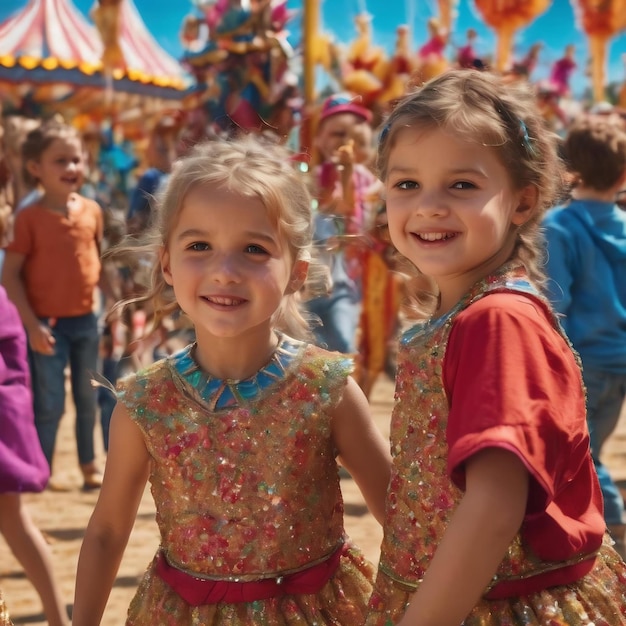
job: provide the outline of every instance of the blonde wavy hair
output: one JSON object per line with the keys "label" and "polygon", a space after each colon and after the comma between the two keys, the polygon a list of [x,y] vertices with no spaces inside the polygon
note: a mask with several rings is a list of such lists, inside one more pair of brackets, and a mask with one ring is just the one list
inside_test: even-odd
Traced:
{"label": "blonde wavy hair", "polygon": [[[245,197],[259,198],[287,247],[292,265],[298,260],[310,261],[306,291],[316,295],[319,286],[326,286],[326,268],[312,256],[313,225],[312,220],[312,201],[304,175],[297,170],[291,159],[291,154],[283,147],[264,139],[250,135],[227,140],[217,139],[198,144],[183,158],[175,162],[164,189],[156,195],[155,211],[146,234],[139,242],[126,242],[114,249],[114,254],[126,254],[132,252],[151,259],[152,267],[148,284],[143,294],[119,303],[118,308],[133,303],[146,303],[153,312],[152,326],[157,327],[163,319],[180,308],[175,299],[173,289],[165,282],[160,265],[160,253],[168,244],[180,211],[189,192],[199,186],[227,189]],[[301,291],[285,296],[273,320],[275,328],[295,338],[310,339],[310,323],[301,305]]]}
{"label": "blonde wavy hair", "polygon": [[[538,287],[542,287],[546,279],[543,267],[543,239],[540,226],[546,210],[555,204],[562,195],[564,182],[564,166],[558,155],[558,136],[548,129],[537,107],[534,93],[528,84],[523,82],[507,83],[498,75],[468,69],[464,70],[450,70],[431,80],[402,99],[388,117],[381,133],[377,158],[377,167],[381,181],[386,179],[390,152],[399,133],[407,127],[440,128],[463,140],[494,148],[507,171],[514,189],[520,190],[529,185],[535,186],[538,196],[537,205],[531,218],[517,230],[517,241],[510,260],[518,260],[524,264],[531,279]],[[432,294],[416,294],[421,302],[432,301]]]}

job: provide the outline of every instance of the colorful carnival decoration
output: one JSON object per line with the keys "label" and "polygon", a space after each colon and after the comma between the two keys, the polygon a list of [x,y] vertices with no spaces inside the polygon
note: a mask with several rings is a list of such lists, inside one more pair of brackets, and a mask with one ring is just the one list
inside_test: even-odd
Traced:
{"label": "colorful carnival decoration", "polygon": [[213,123],[222,131],[241,128],[247,131],[274,130],[281,138],[288,133],[293,122],[291,114],[297,99],[296,94],[297,78],[290,66],[295,54],[287,40],[286,25],[293,15],[286,7],[286,0],[200,0],[196,5],[197,14],[190,15],[184,20],[181,39],[185,49],[182,62],[193,74],[199,86],[204,90],[203,101]]}
{"label": "colorful carnival decoration", "polygon": [[344,90],[359,95],[364,105],[371,108],[382,93],[386,86],[385,82],[388,76],[389,62],[388,56],[384,49],[373,44],[372,31],[372,16],[366,13],[361,13],[355,17],[354,22],[357,34],[355,38],[348,46],[347,53],[344,60],[340,62],[341,72],[340,79]]}
{"label": "colorful carnival decoration", "polygon": [[592,93],[595,103],[605,100],[606,55],[609,42],[617,33],[626,28],[626,0],[571,0],[579,25],[588,37],[591,66],[592,88]]}
{"label": "colorful carnival decoration", "polygon": [[401,24],[396,29],[396,39],[394,52],[387,69],[387,79],[385,82],[385,89],[378,100],[383,103],[391,102],[401,97],[406,93],[407,85],[409,79],[416,69],[416,63],[410,49],[410,31],[407,25]]}
{"label": "colorful carnival decoration", "polygon": [[345,58],[338,58],[334,65],[339,67],[340,71],[334,75],[338,82],[341,90],[355,94],[363,105],[373,110],[384,110],[389,103],[399,98],[406,92],[407,84],[419,69],[419,61],[411,51],[410,32],[408,25],[401,24],[396,29],[396,40],[393,54],[389,56],[382,48],[373,44],[372,37],[372,17],[368,14],[358,14],[355,18],[357,36],[349,45]]}
{"label": "colorful carnival decoration", "polygon": [[[6,104],[5,108],[17,108],[22,105],[35,107],[47,102],[60,102],[70,97],[76,87],[86,82],[95,81],[100,67],[101,50],[98,45],[98,34],[69,1],[60,0],[31,0],[23,10],[0,24],[0,39],[2,46],[0,56],[0,90]],[[39,112],[26,110],[27,114]]]}
{"label": "colorful carnival decoration", "polygon": [[469,27],[466,31],[466,39],[464,45],[458,47],[456,54],[456,62],[458,67],[467,69],[472,68],[478,68],[482,65],[482,61],[480,60],[474,47],[474,44],[478,36],[477,30]]}
{"label": "colorful carnival decoration", "polygon": [[416,84],[421,84],[442,73],[448,68],[448,62],[444,55],[444,52],[448,42],[449,32],[443,25],[439,18],[433,17],[428,20],[428,31],[429,37],[425,44],[420,47],[418,51],[418,59],[417,68],[414,73],[413,82]]}
{"label": "colorful carnival decoration", "polygon": [[[70,0],[29,0],[26,7],[0,24],[0,93],[7,104],[6,108],[33,115],[43,115],[57,112],[71,120],[81,115],[101,120],[120,112],[127,118],[133,116],[142,119],[175,102],[179,102],[187,95],[192,82],[179,63],[165,52],[149,33],[131,0],[100,0],[92,13],[98,24],[98,29],[86,20]],[[107,73],[112,77],[113,103],[107,102],[103,95],[107,86]]]}
{"label": "colorful carnival decoration", "polygon": [[456,7],[458,3],[458,0],[438,0],[437,4],[439,15],[439,21],[442,31],[448,34],[452,32],[454,18],[456,13]]}
{"label": "colorful carnival decoration", "polygon": [[476,7],[487,24],[495,30],[497,37],[497,46],[495,62],[495,70],[504,71],[509,68],[509,61],[513,45],[513,38],[516,31],[526,26],[544,12],[550,4],[550,0],[474,0]]}
{"label": "colorful carnival decoration", "polygon": [[574,59],[575,51],[575,45],[569,44],[565,49],[563,56],[553,63],[550,71],[549,82],[559,97],[565,97],[570,95],[570,77],[577,65]]}
{"label": "colorful carnival decoration", "polygon": [[428,37],[425,43],[418,48],[414,68],[409,82],[413,85],[419,85],[440,74],[450,67],[450,63],[446,57],[445,52],[449,42],[456,10],[457,0],[438,0],[438,15],[430,18],[427,23]]}
{"label": "colorful carnival decoration", "polygon": [[103,45],[101,60],[105,74],[112,78],[114,70],[127,70],[126,62],[120,45],[122,25],[121,14],[121,9],[123,0],[98,0],[91,12],[91,16],[98,31]]}
{"label": "colorful carnival decoration", "polygon": [[453,20],[456,10],[457,0],[438,0],[438,15],[429,19],[427,24],[428,34],[428,40],[418,49],[417,58],[417,66],[411,79],[414,84],[421,84],[444,72],[450,65],[445,55],[445,50],[448,44],[453,25]]}

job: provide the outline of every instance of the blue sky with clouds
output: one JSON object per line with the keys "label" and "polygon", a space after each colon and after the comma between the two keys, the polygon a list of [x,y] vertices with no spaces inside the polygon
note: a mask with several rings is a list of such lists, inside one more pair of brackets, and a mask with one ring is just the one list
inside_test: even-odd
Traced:
{"label": "blue sky with clouds", "polygon": [[[348,44],[355,36],[354,19],[359,12],[367,11],[372,17],[374,43],[392,52],[395,41],[395,30],[398,24],[408,24],[411,28],[414,50],[428,37],[426,25],[429,18],[437,13],[437,0],[387,0],[320,0],[321,23],[325,32],[332,35],[338,42]],[[571,43],[576,46],[576,61],[578,66],[572,78],[572,86],[578,95],[590,84],[585,72],[587,61],[587,46],[585,36],[577,27],[571,0],[552,0],[549,9],[526,28],[517,32],[513,55],[521,57],[533,43],[541,41],[544,45],[533,79],[541,79],[548,74],[551,64],[562,55],[565,46]],[[148,28],[164,49],[177,58],[182,54],[182,48],[179,38],[180,26],[185,15],[195,10],[191,0],[134,0]],[[478,31],[479,37],[475,47],[479,53],[493,54],[495,47],[494,33],[483,22],[472,0],[458,0],[452,44],[463,45],[466,29],[472,27]],[[610,42],[607,69],[608,81],[622,81],[626,79],[626,66],[622,58],[626,53],[626,33],[622,32]],[[0,22],[26,6],[29,0],[0,0]],[[94,4],[94,0],[74,0],[74,5],[86,16]],[[292,43],[296,44],[299,37],[299,19],[295,18],[289,25]],[[295,9],[301,8],[303,0],[288,0],[288,6]]]}

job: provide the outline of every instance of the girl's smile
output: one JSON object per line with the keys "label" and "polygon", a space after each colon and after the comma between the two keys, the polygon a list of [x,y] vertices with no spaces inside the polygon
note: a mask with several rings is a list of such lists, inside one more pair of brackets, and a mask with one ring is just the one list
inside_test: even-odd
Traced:
{"label": "girl's smile", "polygon": [[389,229],[394,246],[424,274],[435,280],[441,293],[441,313],[445,312],[449,303],[454,303],[477,281],[508,259],[514,247],[516,227],[527,219],[522,200],[524,193],[513,188],[508,174],[495,148],[467,141],[440,128],[407,127],[398,133],[390,157],[386,183]]}
{"label": "girl's smile", "polygon": [[[173,286],[177,301],[194,325],[199,342],[199,352],[207,346],[213,353],[221,347],[232,359],[244,350],[266,355],[275,341],[271,328],[274,315],[290,288],[294,264],[274,222],[260,199],[221,188],[215,189],[198,186],[187,193],[167,245],[162,254],[162,267],[165,280]],[[198,354],[198,360],[211,372],[208,355]],[[229,378],[245,378],[245,371],[237,375],[231,374]]]}
{"label": "girl's smile", "polygon": [[248,301],[245,299],[228,296],[210,295],[202,296],[202,299],[205,300],[208,305],[211,305],[219,309],[226,308],[231,308],[238,307],[246,303]]}
{"label": "girl's smile", "polygon": [[432,244],[437,243],[444,242],[457,236],[460,233],[452,232],[418,232],[414,233],[415,237],[425,244]]}
{"label": "girl's smile", "polygon": [[32,176],[36,178],[45,191],[46,204],[56,210],[61,208],[65,209],[69,194],[78,191],[84,180],[85,161],[82,145],[78,138],[69,136],[55,138],[43,152],[38,160],[31,160],[27,162],[27,167]]}

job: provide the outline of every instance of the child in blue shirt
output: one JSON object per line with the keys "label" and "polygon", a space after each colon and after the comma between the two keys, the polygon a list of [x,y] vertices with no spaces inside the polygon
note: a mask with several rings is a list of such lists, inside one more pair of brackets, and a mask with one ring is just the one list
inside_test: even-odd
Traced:
{"label": "child in blue shirt", "polygon": [[574,181],[569,203],[548,213],[544,221],[547,249],[548,295],[556,311],[562,315],[562,325],[582,360],[584,381],[587,389],[587,414],[593,459],[598,473],[604,499],[604,514],[608,529],[616,541],[618,550],[624,555],[624,535],[626,519],[622,495],[600,459],[604,444],[617,426],[626,391],[626,214],[616,203],[616,195],[626,184],[626,130],[616,121],[603,117],[588,116],[574,123],[564,141],[564,154]]}

